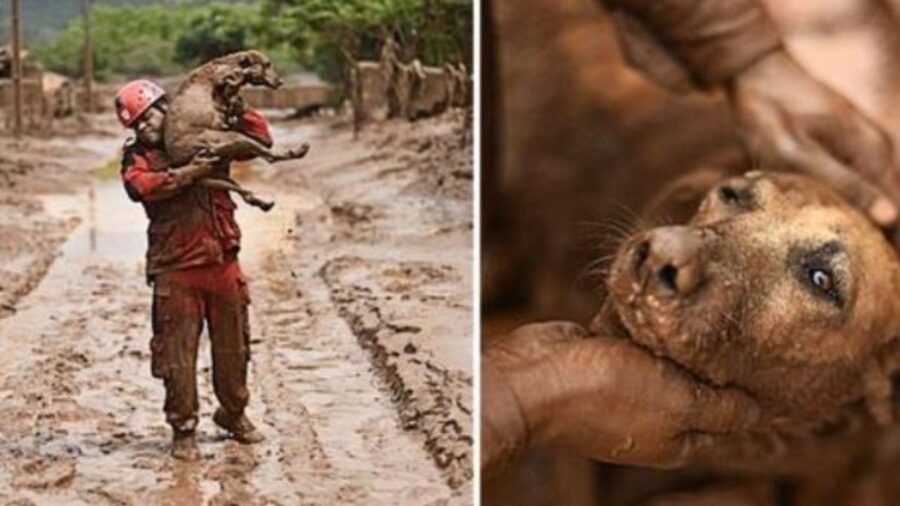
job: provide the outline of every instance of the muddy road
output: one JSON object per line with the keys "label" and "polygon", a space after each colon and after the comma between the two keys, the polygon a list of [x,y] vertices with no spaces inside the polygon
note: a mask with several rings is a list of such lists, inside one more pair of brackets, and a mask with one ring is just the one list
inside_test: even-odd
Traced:
{"label": "muddy road", "polygon": [[[258,446],[244,446],[229,440],[210,422],[215,403],[210,380],[208,339],[201,342],[199,443],[203,457],[199,463],[181,463],[168,458],[170,434],[162,413],[163,385],[149,375],[149,288],[142,278],[145,218],[140,207],[128,201],[115,176],[114,163],[97,173],[96,168],[114,157],[121,140],[107,135],[15,147],[3,146],[0,169],[9,182],[0,193],[0,238],[0,372],[0,504],[187,504],[467,504],[471,502],[472,375],[471,356],[471,148],[458,132],[463,118],[452,114],[412,125],[398,123],[371,127],[355,142],[349,128],[332,120],[275,123],[276,143],[310,139],[313,148],[307,159],[277,167],[261,164],[238,168],[239,179],[278,203],[269,215],[239,204],[238,219],[245,235],[242,261],[251,283],[253,332],[249,415],[269,439]],[[47,154],[46,164],[20,170],[31,151]],[[38,184],[40,174],[67,184]]]}

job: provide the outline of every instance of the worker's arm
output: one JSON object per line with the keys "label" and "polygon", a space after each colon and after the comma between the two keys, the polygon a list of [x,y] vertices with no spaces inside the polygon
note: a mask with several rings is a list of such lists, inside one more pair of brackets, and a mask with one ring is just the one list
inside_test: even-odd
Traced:
{"label": "worker's arm", "polygon": [[720,451],[731,451],[731,445],[720,445],[721,441],[757,425],[761,411],[752,399],[735,390],[712,387],[694,380],[668,362],[654,357],[627,340],[590,336],[581,326],[566,322],[551,322],[524,326],[493,343],[482,353],[482,454],[481,466],[486,476],[495,475],[530,447],[545,446],[563,448],[584,456],[608,462],[667,468],[693,463],[716,461]]}
{"label": "worker's arm", "polygon": [[191,184],[198,179],[210,175],[215,167],[214,160],[198,154],[188,165],[177,169],[154,170],[148,158],[139,150],[132,147],[126,147],[122,163],[121,175],[127,192],[130,198],[135,201],[153,201],[171,198],[182,188]]}

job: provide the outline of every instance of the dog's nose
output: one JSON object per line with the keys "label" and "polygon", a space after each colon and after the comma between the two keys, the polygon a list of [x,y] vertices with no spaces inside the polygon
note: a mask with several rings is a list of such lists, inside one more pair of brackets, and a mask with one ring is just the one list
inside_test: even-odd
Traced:
{"label": "dog's nose", "polygon": [[637,245],[634,251],[634,265],[639,278],[660,287],[666,292],[680,296],[687,296],[694,292],[702,281],[703,269],[701,254],[702,241],[698,232],[691,228],[682,226],[661,227],[650,231]]}

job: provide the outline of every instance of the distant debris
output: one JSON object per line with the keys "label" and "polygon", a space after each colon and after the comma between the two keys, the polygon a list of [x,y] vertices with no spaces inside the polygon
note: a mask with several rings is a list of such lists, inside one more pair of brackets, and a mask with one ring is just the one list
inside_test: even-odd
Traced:
{"label": "distant debris", "polygon": [[402,118],[412,121],[422,118],[438,115],[451,108],[464,108],[472,104],[472,80],[464,63],[449,63],[441,67],[424,66],[418,58],[407,64],[399,60],[396,44],[389,38],[382,50],[379,61],[358,61],[352,69],[351,97],[355,125],[357,132],[364,123],[392,118]]}

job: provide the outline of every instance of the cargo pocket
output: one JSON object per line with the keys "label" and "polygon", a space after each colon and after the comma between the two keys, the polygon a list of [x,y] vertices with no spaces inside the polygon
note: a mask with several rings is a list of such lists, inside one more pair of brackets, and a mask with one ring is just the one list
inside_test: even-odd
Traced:
{"label": "cargo pocket", "polygon": [[154,286],[152,308],[151,313],[152,337],[150,341],[151,359],[151,373],[153,377],[164,379],[170,375],[171,367],[171,361],[167,359],[168,348],[167,339],[171,338],[172,327],[171,322],[172,317],[170,312],[171,290],[167,284],[157,281]]}
{"label": "cargo pocket", "polygon": [[166,222],[152,222],[147,232],[148,238],[148,243],[147,260],[151,265],[160,266],[170,264],[177,260],[179,242],[177,235],[176,223],[172,221]]}

